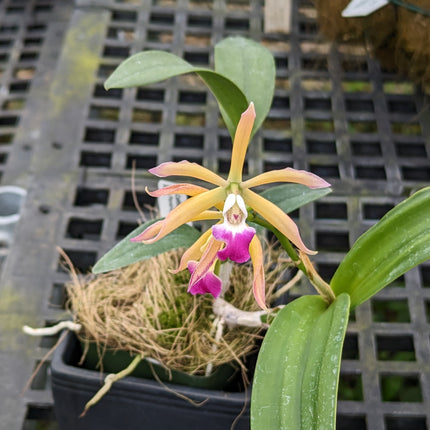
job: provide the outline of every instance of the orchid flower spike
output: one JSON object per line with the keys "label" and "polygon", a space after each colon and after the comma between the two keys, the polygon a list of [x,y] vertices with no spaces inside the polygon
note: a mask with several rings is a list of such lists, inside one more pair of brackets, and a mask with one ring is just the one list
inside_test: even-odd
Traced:
{"label": "orchid flower spike", "polygon": [[215,298],[220,295],[222,288],[221,281],[216,273],[217,262],[229,259],[237,263],[243,263],[251,259],[254,272],[253,290],[255,298],[260,307],[266,310],[262,246],[254,229],[246,224],[249,206],[284,235],[302,252],[308,254],[314,253],[305,246],[295,223],[289,216],[273,203],[251,190],[253,187],[276,182],[289,182],[302,184],[311,188],[324,188],[330,186],[328,182],[312,173],[291,168],[269,171],[243,181],[242,172],[246,153],[255,118],[254,106],[252,102],[241,116],[234,138],[230,169],[227,180],[198,164],[185,161],[164,163],[148,171],[158,177],[177,176],[186,176],[201,180],[213,186],[208,188],[186,183],[171,185],[152,192],[146,191],[153,197],[175,194],[184,194],[191,197],[171,211],[165,218],[153,224],[132,240],[149,244],[157,241],[185,223],[198,220],[217,220],[218,222],[202,235],[183,255],[177,271],[188,269],[191,275],[188,291],[193,294],[211,293]]}

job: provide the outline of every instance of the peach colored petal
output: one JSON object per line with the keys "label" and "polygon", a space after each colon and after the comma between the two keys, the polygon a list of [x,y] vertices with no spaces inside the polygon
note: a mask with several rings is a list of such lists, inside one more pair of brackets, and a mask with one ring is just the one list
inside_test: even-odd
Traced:
{"label": "peach colored petal", "polygon": [[262,247],[260,241],[256,235],[255,235],[250,244],[249,251],[253,267],[254,276],[253,285],[253,291],[255,299],[258,305],[264,310],[268,311],[265,301],[265,281],[264,277],[263,256]]}
{"label": "peach colored petal", "polygon": [[242,195],[247,205],[251,207],[292,242],[298,248],[302,251],[308,254],[316,254],[316,252],[308,249],[304,244],[302,240],[297,226],[291,218],[277,206],[249,189],[243,189]]}
{"label": "peach colored petal", "polygon": [[143,242],[157,236],[157,235],[160,231],[162,227],[164,220],[159,220],[152,224],[148,227],[141,233],[137,236],[131,239],[132,242]]}
{"label": "peach colored petal", "polygon": [[223,215],[221,211],[209,210],[202,212],[198,215],[189,221],[193,221],[212,220],[219,220],[223,218]]}
{"label": "peach colored petal", "polygon": [[284,168],[286,169],[275,170],[266,172],[249,179],[241,184],[241,188],[249,188],[265,184],[277,182],[288,182],[302,184],[311,188],[325,188],[331,186],[328,182],[313,173],[302,170],[298,170],[291,168]]}
{"label": "peach colored petal", "polygon": [[234,139],[231,160],[231,165],[228,180],[230,182],[242,182],[242,171],[246,153],[255,118],[255,111],[252,101],[246,111],[242,113],[242,114],[237,127]]}
{"label": "peach colored petal", "polygon": [[173,209],[163,221],[161,229],[156,236],[150,239],[144,240],[144,243],[153,243],[165,236],[180,226],[196,218],[200,214],[210,208],[222,202],[225,198],[225,192],[223,188],[217,187],[217,188],[210,190],[190,198]]}
{"label": "peach colored petal", "polygon": [[191,177],[205,181],[213,184],[219,186],[226,186],[227,182],[222,178],[218,175],[206,168],[196,163],[192,163],[185,160],[178,162],[167,162],[163,163],[156,167],[149,169],[148,171],[153,174],[159,177],[176,176],[186,176]]}
{"label": "peach colored petal", "polygon": [[189,290],[198,282],[202,280],[205,275],[211,270],[214,263],[217,258],[217,254],[222,246],[222,242],[217,241],[217,240],[211,236],[203,253],[201,258],[191,276],[189,283]]}
{"label": "peach colored petal", "polygon": [[151,197],[158,197],[167,195],[178,194],[182,194],[190,196],[194,196],[202,193],[203,192],[208,191],[208,189],[203,187],[191,184],[183,183],[178,184],[173,184],[157,190],[153,191],[149,191],[147,186],[145,190]]}
{"label": "peach colored petal", "polygon": [[187,268],[188,262],[192,260],[200,260],[203,253],[203,248],[206,243],[211,235],[211,229],[209,229],[198,238],[196,242],[189,248],[182,255],[180,263],[177,269],[171,272],[173,273],[177,273]]}

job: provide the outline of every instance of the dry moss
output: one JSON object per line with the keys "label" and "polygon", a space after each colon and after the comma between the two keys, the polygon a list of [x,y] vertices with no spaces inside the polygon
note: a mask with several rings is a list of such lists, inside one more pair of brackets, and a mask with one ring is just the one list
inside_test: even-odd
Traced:
{"label": "dry moss", "polygon": [[[189,277],[186,270],[175,275],[168,270],[177,267],[182,252],[175,250],[113,272],[108,273],[83,282],[76,279],[68,286],[69,304],[76,319],[83,327],[80,337],[83,341],[96,342],[100,351],[109,348],[155,358],[171,369],[179,370],[194,374],[202,374],[209,362],[215,367],[235,360],[240,364],[241,358],[253,351],[261,329],[244,327],[226,328],[221,339],[216,342],[211,296],[193,296],[187,292]],[[225,298],[238,308],[251,311],[259,309],[255,302],[252,291],[252,268],[248,265],[234,265],[230,278],[231,286]],[[276,286],[280,283],[289,264],[280,252],[269,247],[269,258],[265,268],[267,274],[266,281],[268,303]]]}

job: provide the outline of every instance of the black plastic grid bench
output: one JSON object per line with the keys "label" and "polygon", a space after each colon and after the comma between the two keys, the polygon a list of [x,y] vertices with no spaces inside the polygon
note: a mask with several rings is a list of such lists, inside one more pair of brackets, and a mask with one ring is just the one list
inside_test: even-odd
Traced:
{"label": "black plastic grid bench", "polygon": [[[312,3],[295,0],[291,35],[263,33],[263,0],[145,0],[125,1],[83,0],[56,2],[52,0],[7,1],[0,3],[0,103],[0,161],[1,185],[16,184],[27,188],[28,195],[16,233],[16,240],[3,267],[0,288],[0,428],[9,430],[56,424],[49,390],[49,359],[21,398],[21,390],[56,339],[31,339],[20,333],[21,324],[44,326],[64,317],[66,271],[62,267],[57,245],[66,251],[79,271],[85,272],[108,249],[137,225],[138,217],[132,198],[130,175],[134,164],[139,169],[136,181],[140,205],[154,203],[143,191],[144,185],[155,185],[145,169],[167,160],[190,159],[225,174],[228,169],[231,143],[226,129],[220,128],[217,103],[197,78],[189,75],[146,88],[104,91],[102,83],[119,62],[131,54],[146,49],[169,50],[195,64],[212,65],[213,45],[228,35],[244,35],[264,43],[275,55],[277,66],[277,87],[270,115],[250,147],[246,165],[249,176],[268,169],[290,166],[315,172],[332,182],[334,193],[295,212],[306,243],[320,251],[315,260],[323,276],[329,279],[349,247],[367,228],[412,191],[430,183],[430,124],[427,98],[408,81],[380,70],[379,64],[361,52],[350,54],[345,46],[331,46],[319,36]],[[341,371],[337,429],[366,430],[430,429],[430,262],[413,270],[356,310],[348,329]]]}

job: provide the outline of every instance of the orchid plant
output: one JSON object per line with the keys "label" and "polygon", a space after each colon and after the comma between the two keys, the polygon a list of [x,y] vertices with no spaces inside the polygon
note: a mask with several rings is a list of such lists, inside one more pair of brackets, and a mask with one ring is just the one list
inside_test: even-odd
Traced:
{"label": "orchid plant", "polygon": [[[407,271],[430,257],[430,187],[419,191],[391,210],[374,226],[359,238],[345,257],[329,283],[325,282],[314,268],[309,257],[315,253],[304,244],[297,226],[287,213],[330,192],[330,183],[310,172],[287,168],[262,173],[252,178],[243,179],[243,167],[248,144],[269,111],[274,91],[275,69],[273,58],[269,51],[252,41],[234,36],[221,42],[215,47],[215,70],[197,68],[167,52],[149,51],[134,55],[121,64],[106,82],[106,88],[140,86],[185,73],[195,72],[200,75],[214,95],[233,140],[230,172],[226,179],[202,166],[187,161],[163,163],[148,171],[157,177],[184,176],[205,182],[206,186],[189,183],[176,183],[147,193],[154,197],[181,194],[190,197],[175,208],[163,219],[148,222],[139,227],[104,256],[92,270],[96,273],[109,271],[178,247],[187,247],[175,272],[186,270],[190,272],[189,293],[194,294],[211,294],[215,299],[224,293],[220,272],[223,263],[228,260],[240,264],[251,260],[254,273],[253,291],[256,301],[265,313],[271,312],[270,303],[266,303],[263,268],[264,254],[258,231],[263,227],[271,231],[297,266],[306,276],[319,294],[302,296],[282,308],[271,323],[260,350],[252,386],[251,425],[253,430],[304,429],[335,429],[337,390],[342,346],[350,311]],[[205,220],[212,221],[212,226],[202,233],[186,223]],[[252,188],[275,183],[284,183],[258,193]]]}

